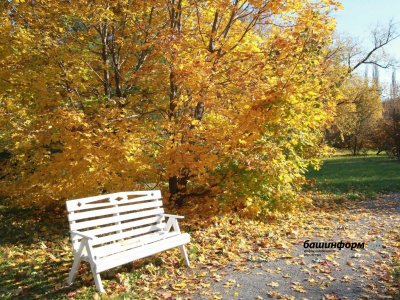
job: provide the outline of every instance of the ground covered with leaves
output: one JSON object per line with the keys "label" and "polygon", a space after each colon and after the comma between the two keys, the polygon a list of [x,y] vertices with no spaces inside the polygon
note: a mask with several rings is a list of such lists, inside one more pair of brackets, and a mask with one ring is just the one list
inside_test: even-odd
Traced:
{"label": "ground covered with leaves", "polygon": [[[103,273],[103,281],[108,295],[101,295],[95,292],[92,276],[87,264],[82,265],[75,283],[70,287],[63,286],[73,260],[68,235],[66,213],[61,209],[48,212],[29,209],[17,209],[2,205],[0,212],[0,299],[25,298],[70,298],[83,299],[87,298],[136,299],[281,299],[321,299],[324,295],[326,299],[383,298],[392,298],[399,287],[399,254],[400,194],[390,194],[374,200],[353,201],[314,195],[314,203],[301,213],[259,222],[242,219],[228,215],[204,219],[191,217],[181,224],[182,230],[191,233],[192,240],[188,248],[192,265],[190,269],[185,268],[177,250],[172,250]],[[352,250],[344,249],[318,256],[308,256],[303,249],[303,242],[307,240],[328,242],[335,241],[365,242],[365,249]],[[193,211],[185,211],[190,215],[195,215]]]}
{"label": "ground covered with leaves", "polygon": [[[266,234],[266,244],[248,254],[247,261],[243,260],[240,264],[233,264],[218,272],[211,282],[212,290],[203,290],[196,299],[215,299],[356,299],[398,299],[396,293],[399,289],[399,254],[400,194],[389,194],[373,200],[351,201],[335,204],[323,197],[316,197],[315,202],[323,206],[310,210],[298,224],[291,224],[278,233],[274,230]],[[303,248],[306,240],[310,241],[307,246],[314,242],[336,242],[365,243],[364,249],[349,249],[344,247],[340,249]]]}

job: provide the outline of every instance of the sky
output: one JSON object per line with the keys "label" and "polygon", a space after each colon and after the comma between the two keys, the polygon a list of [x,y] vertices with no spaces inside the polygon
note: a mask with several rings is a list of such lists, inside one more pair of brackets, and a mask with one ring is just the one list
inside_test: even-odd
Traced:
{"label": "sky", "polygon": [[[388,24],[391,19],[397,24],[399,34],[400,32],[400,0],[340,0],[344,7],[344,10],[337,11],[334,15],[337,21],[337,32],[340,34],[353,37],[358,39],[366,49],[371,49],[371,30],[377,26],[378,24],[384,26]],[[398,65],[400,66],[400,38],[399,38],[384,47],[384,51],[399,61]],[[391,82],[392,70],[380,69],[379,72],[380,82],[387,85]],[[400,82],[400,68],[397,68],[396,74],[397,82]],[[370,66],[369,70],[370,76],[372,73],[372,66]],[[361,67],[362,74],[364,74],[365,67]]]}

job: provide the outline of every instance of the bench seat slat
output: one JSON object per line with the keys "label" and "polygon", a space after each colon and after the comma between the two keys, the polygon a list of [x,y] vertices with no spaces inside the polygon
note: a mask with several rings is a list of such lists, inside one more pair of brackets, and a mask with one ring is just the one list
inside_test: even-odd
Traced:
{"label": "bench seat slat", "polygon": [[161,231],[163,232],[157,232],[149,234],[142,236],[138,236],[128,239],[123,240],[116,243],[109,244],[94,248],[94,252],[97,258],[101,258],[125,251],[148,244],[154,242],[175,236],[181,234],[176,232],[167,232]]}
{"label": "bench seat slat", "polygon": [[158,200],[155,200],[147,202],[138,204],[134,204],[119,206],[114,206],[110,208],[99,209],[90,211],[81,212],[70,214],[68,216],[69,222],[74,221],[91,218],[111,215],[124,212],[134,211],[151,208],[160,207],[162,206],[162,201]]}
{"label": "bench seat slat", "polygon": [[131,249],[127,251],[120,252],[120,253],[103,258],[96,261],[96,272],[101,272],[130,262],[134,260],[150,256],[155,254],[190,242],[190,238],[189,234],[185,233],[152,243],[136,248]]}
{"label": "bench seat slat", "polygon": [[97,238],[92,241],[92,245],[94,246],[103,244],[128,238],[143,234],[164,230],[163,229],[165,225],[166,224],[162,223],[161,224],[153,225],[148,226],[119,233],[109,235]]}
{"label": "bench seat slat", "polygon": [[[106,217],[98,219],[71,223],[70,226],[71,230],[80,230],[88,228],[110,224],[116,223],[116,219],[114,215],[110,217]],[[118,221],[124,221],[137,219],[139,218],[152,216],[159,215],[165,212],[163,208],[155,208],[153,209],[145,210],[121,215],[118,217]]]}

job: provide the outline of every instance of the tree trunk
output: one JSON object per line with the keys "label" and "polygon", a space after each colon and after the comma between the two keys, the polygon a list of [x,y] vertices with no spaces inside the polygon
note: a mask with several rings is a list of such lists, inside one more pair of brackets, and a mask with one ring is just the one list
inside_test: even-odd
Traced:
{"label": "tree trunk", "polygon": [[[185,179],[185,175],[181,176],[181,172],[180,172],[169,177],[169,181],[170,201],[174,202],[178,206],[182,206],[184,202],[186,187],[187,179]],[[168,114],[170,122],[175,122],[175,118],[177,118],[176,109],[178,102],[179,95],[178,86],[176,82],[176,75],[174,69],[175,56],[174,49],[172,53],[170,72],[169,81],[170,86],[169,99],[169,114]],[[170,26],[173,33],[171,34],[174,36],[179,36],[181,32],[182,1],[183,0],[174,1],[176,0],[169,0],[168,3],[168,9],[170,21]],[[183,182],[183,188],[180,188],[180,186]],[[174,135],[176,133],[172,132],[170,134]]]}
{"label": "tree trunk", "polygon": [[357,138],[358,137],[354,136],[353,141],[353,146],[352,153],[353,151],[353,156],[356,156],[357,154]]}
{"label": "tree trunk", "polygon": [[[169,105],[169,118],[170,122],[173,122],[175,117],[175,109],[177,105],[177,87],[175,83],[175,75],[173,69],[174,68],[171,68],[170,73],[169,80],[170,78],[170,91],[169,96],[170,100]],[[178,177],[178,173],[174,175],[169,177],[169,188],[170,196],[169,200],[179,206],[183,205],[183,201],[179,195]],[[175,143],[174,139],[175,137],[174,136],[172,142]],[[174,135],[174,132],[169,133],[173,135]]]}
{"label": "tree trunk", "polygon": [[114,74],[115,80],[116,96],[118,97],[122,97],[121,86],[120,74],[119,65],[116,65],[115,68],[115,76]]}
{"label": "tree trunk", "polygon": [[108,56],[107,41],[108,33],[107,24],[105,23],[100,26],[100,30],[99,31],[101,35],[102,47],[102,55],[103,69],[104,67],[103,74],[103,81],[104,93],[107,98],[110,98],[111,94],[110,77],[108,67]]}

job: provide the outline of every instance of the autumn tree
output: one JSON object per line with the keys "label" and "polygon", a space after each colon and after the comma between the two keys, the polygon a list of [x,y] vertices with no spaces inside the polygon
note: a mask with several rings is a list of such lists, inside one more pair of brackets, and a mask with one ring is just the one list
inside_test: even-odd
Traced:
{"label": "autumn tree", "polygon": [[96,193],[158,186],[169,191],[171,202],[182,204],[189,198],[211,195],[238,209],[254,214],[266,209],[289,209],[296,200],[296,192],[301,185],[304,172],[311,163],[316,163],[322,151],[322,134],[333,114],[337,91],[332,82],[342,77],[343,68],[337,68],[327,54],[334,25],[330,12],[338,6],[335,1],[280,0],[270,1],[189,1],[177,0],[155,1],[71,1],[2,1],[0,96],[2,114],[1,145],[10,154],[3,172],[1,190],[6,196],[31,202],[72,198]]}
{"label": "autumn tree", "polygon": [[[393,97],[383,102],[383,116],[378,127],[376,138],[376,144],[378,148],[378,152],[385,151],[392,157],[400,159],[400,97]],[[392,90],[396,90],[396,89],[392,87]]]}
{"label": "autumn tree", "polygon": [[382,106],[379,88],[374,80],[371,84],[367,79],[354,76],[351,80],[349,80],[342,86],[343,94],[343,105],[338,106],[333,128],[331,130],[335,131],[340,137],[340,141],[338,144],[350,149],[354,155],[359,154],[361,150],[373,146],[374,133],[382,116]]}
{"label": "autumn tree", "polygon": [[[356,39],[348,37],[336,36],[326,55],[326,59],[334,60],[336,68],[342,68],[343,72],[335,72],[340,77],[336,77],[332,84],[336,85],[343,93],[336,98],[337,110],[334,121],[331,126],[325,133],[325,137],[329,144],[336,147],[343,147],[351,149],[354,154],[358,154],[363,147],[373,147],[380,148],[384,140],[384,128],[381,126],[382,122],[376,120],[383,113],[378,100],[381,96],[381,90],[379,82],[379,68],[387,68],[392,67],[396,64],[395,60],[384,53],[384,48],[400,36],[397,25],[392,20],[385,27],[377,26],[371,31],[371,37],[372,45],[369,49],[362,45]],[[368,85],[368,75],[366,73],[364,81],[360,79],[358,73],[360,67],[373,65],[372,84]]]}

